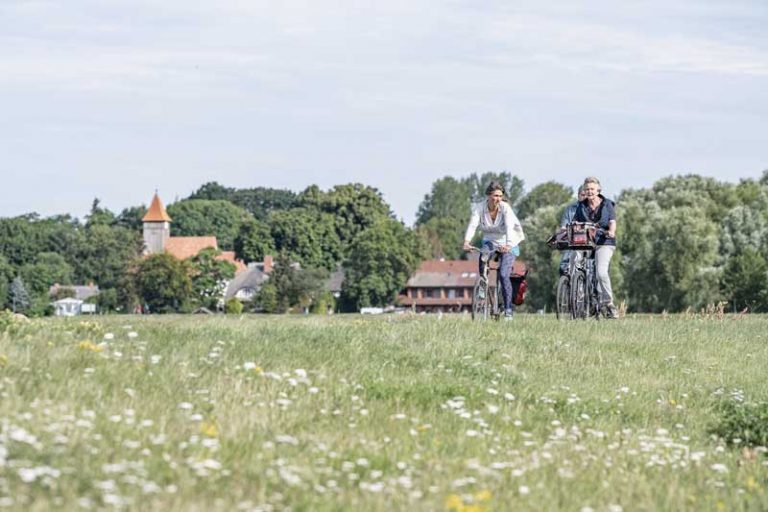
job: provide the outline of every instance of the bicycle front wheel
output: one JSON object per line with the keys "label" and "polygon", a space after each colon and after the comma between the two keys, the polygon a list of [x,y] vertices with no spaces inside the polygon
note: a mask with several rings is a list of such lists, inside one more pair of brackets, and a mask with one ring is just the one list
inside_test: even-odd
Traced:
{"label": "bicycle front wheel", "polygon": [[575,274],[575,275],[571,284],[571,307],[573,314],[573,318],[578,319],[586,319],[589,312],[589,295],[587,287],[586,277],[582,271]]}
{"label": "bicycle front wheel", "polygon": [[488,294],[489,292],[486,281],[480,280],[474,286],[472,298],[472,320],[486,320],[489,315],[489,309],[490,307]]}
{"label": "bicycle front wheel", "polygon": [[570,306],[571,300],[571,294],[570,279],[566,276],[561,276],[558,281],[556,292],[556,315],[559,320],[573,317]]}

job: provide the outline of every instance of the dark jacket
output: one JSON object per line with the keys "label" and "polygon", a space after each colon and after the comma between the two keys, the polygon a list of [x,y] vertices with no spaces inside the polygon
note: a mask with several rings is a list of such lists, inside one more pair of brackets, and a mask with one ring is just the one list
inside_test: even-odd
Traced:
{"label": "dark jacket", "polygon": [[616,240],[612,238],[607,238],[605,234],[608,230],[610,220],[616,220],[615,209],[615,203],[601,194],[598,195],[603,200],[596,210],[591,210],[586,200],[579,202],[574,218],[574,222],[592,222],[598,225],[600,229],[597,235],[596,242],[598,246],[603,245],[616,245]]}

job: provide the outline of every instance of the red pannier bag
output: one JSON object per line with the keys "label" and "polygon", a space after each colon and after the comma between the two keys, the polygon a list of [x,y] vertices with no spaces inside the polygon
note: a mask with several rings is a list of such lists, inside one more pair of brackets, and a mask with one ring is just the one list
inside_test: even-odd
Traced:
{"label": "red pannier bag", "polygon": [[526,278],[528,273],[528,269],[524,262],[515,259],[510,278],[515,288],[514,287],[515,293],[513,297],[513,303],[517,306],[523,304],[525,298],[525,294],[527,290],[527,282]]}

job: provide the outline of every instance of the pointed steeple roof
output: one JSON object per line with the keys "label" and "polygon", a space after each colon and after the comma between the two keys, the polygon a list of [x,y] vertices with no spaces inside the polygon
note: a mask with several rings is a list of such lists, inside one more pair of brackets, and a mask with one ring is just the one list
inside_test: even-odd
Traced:
{"label": "pointed steeple roof", "polygon": [[168,215],[156,191],[150,206],[146,214],[141,221],[145,222],[171,222],[171,219]]}

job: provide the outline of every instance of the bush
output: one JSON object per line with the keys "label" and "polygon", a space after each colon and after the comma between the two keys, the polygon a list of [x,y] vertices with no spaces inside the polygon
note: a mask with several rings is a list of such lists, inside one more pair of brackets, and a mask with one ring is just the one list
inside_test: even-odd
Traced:
{"label": "bush", "polygon": [[227,300],[225,304],[225,314],[234,314],[238,315],[242,313],[243,309],[243,305],[238,298],[232,298]]}
{"label": "bush", "polygon": [[759,446],[768,446],[768,403],[764,402],[756,403],[748,403],[737,399],[725,399],[718,403],[716,410],[718,417],[718,422],[710,429],[711,433],[717,435],[730,445],[754,447]]}

